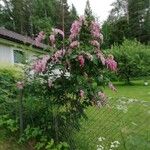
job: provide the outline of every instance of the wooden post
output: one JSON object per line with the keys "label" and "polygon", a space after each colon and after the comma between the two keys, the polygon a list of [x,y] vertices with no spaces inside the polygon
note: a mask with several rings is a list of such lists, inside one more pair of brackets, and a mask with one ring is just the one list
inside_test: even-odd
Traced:
{"label": "wooden post", "polygon": [[19,112],[20,126],[20,137],[23,133],[23,89],[20,89],[19,100]]}
{"label": "wooden post", "polygon": [[[63,0],[61,1],[62,3],[62,31],[65,33],[64,20],[64,5]],[[63,37],[63,50],[64,48],[64,38],[66,37]]]}

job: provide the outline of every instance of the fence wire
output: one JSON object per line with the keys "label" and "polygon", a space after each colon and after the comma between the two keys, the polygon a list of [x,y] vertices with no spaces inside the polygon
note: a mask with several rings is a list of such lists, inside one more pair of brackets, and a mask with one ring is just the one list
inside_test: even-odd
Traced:
{"label": "fence wire", "polygon": [[[68,140],[67,138],[67,134],[63,136],[67,139],[67,141],[70,145],[70,150],[149,150],[150,148],[150,119],[149,121],[150,113],[150,102],[134,99],[123,97],[121,98],[109,98],[109,101],[107,105],[103,107],[100,107],[92,106],[85,110],[86,116],[87,114],[87,119],[81,119],[79,128],[81,129],[78,131],[73,131],[73,135],[71,139],[68,132]],[[66,126],[66,130],[68,128],[67,124]]]}

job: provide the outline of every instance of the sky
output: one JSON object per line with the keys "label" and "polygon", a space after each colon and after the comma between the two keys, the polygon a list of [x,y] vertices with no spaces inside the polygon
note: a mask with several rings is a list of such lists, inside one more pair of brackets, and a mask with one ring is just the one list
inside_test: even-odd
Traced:
{"label": "sky", "polygon": [[[112,7],[111,4],[116,0],[88,0],[90,1],[90,5],[93,13],[96,17],[98,17],[100,22],[102,22],[107,19],[107,18]],[[86,3],[87,0],[68,0],[68,3],[70,7],[73,3],[79,15],[84,15],[84,11]]]}

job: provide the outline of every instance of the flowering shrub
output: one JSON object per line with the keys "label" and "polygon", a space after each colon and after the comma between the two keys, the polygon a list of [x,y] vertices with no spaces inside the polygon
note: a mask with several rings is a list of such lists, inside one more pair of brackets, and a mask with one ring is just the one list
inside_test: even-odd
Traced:
{"label": "flowering shrub", "polygon": [[[51,46],[53,47],[53,52],[46,56],[40,58],[29,67],[26,72],[27,77],[25,81],[25,95],[30,98],[30,106],[26,106],[28,111],[24,112],[25,117],[23,118],[26,120],[24,124],[25,127],[32,122],[33,126],[41,129],[42,135],[45,135],[46,141],[42,148],[46,147],[47,143],[53,138],[55,144],[62,142],[67,142],[71,146],[71,142],[73,131],[79,129],[79,119],[85,116],[84,109],[91,105],[95,105],[100,107],[105,105],[107,97],[103,91],[101,87],[107,84],[113,91],[117,90],[115,88],[106,76],[107,70],[116,71],[117,65],[112,55],[110,55],[107,58],[100,48],[103,38],[102,34],[100,32],[100,28],[98,23],[82,17],[77,20],[73,22],[70,32],[69,41],[66,46],[63,42],[62,48],[58,48],[56,42],[56,37],[59,33],[64,40],[64,34],[61,30],[57,29],[53,29],[51,34],[49,37]],[[45,35],[42,31],[37,38],[38,43]],[[33,115],[31,121],[27,115],[29,112]],[[40,141],[39,136],[34,138],[38,141]],[[35,73],[31,75],[31,71]]]}

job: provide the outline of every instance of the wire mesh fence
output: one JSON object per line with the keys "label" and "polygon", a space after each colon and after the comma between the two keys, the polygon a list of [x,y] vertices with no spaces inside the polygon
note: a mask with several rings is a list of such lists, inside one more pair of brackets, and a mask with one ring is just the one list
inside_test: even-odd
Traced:
{"label": "wire mesh fence", "polygon": [[[150,114],[150,102],[141,100],[122,97],[120,98],[109,98],[109,101],[107,105],[103,107],[98,107],[92,106],[85,110],[86,116],[87,114],[87,119],[82,119],[80,122],[80,130],[78,131],[74,131],[72,139],[70,138],[69,137],[68,142],[70,145],[70,149],[73,150],[115,150],[113,149],[122,150],[146,150],[150,149],[150,122],[149,118]],[[65,135],[66,137],[67,139],[67,135]],[[68,135],[70,134],[69,132]]]}

